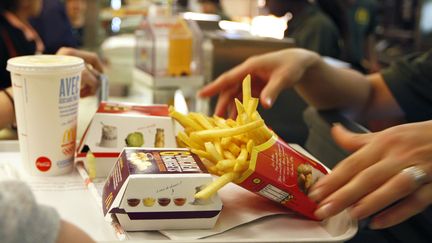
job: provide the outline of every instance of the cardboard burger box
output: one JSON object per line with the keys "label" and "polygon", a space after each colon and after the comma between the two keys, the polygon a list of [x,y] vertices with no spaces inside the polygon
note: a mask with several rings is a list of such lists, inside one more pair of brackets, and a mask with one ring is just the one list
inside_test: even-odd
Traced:
{"label": "cardboard burger box", "polygon": [[[81,140],[77,149],[76,161],[83,161],[85,166],[88,171],[92,171],[93,176],[106,178],[121,152],[124,147],[177,147],[174,132],[174,124],[172,120],[168,115],[168,105],[155,105],[147,106],[124,103],[102,102],[99,107],[87,128]],[[85,157],[90,150],[94,156],[96,161],[90,161]]]}
{"label": "cardboard burger box", "polygon": [[253,148],[249,167],[235,183],[246,189],[289,208],[313,220],[317,220],[314,213],[318,205],[307,196],[310,188],[318,179],[330,171],[324,165],[289,145],[275,135],[266,142]]}
{"label": "cardboard burger box", "polygon": [[194,200],[195,193],[211,183],[213,179],[197,156],[186,149],[164,149],[124,148],[118,160],[112,169],[103,189],[102,203],[104,216],[114,213],[124,229],[130,231],[176,229],[201,229],[212,228],[215,224],[222,208],[222,202],[216,194],[212,198],[205,200]]}

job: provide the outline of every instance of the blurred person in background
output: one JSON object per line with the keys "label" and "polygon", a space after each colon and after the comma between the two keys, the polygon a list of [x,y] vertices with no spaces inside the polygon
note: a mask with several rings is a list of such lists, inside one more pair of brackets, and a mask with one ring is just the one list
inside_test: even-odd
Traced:
{"label": "blurred person in background", "polygon": [[31,16],[30,22],[33,27],[37,32],[41,38],[43,42],[45,47],[44,52],[46,54],[54,54],[62,47],[72,47],[76,48],[79,44],[74,35],[72,27],[68,17],[66,13],[65,8],[63,4],[60,0],[42,0],[42,9],[39,15]]}
{"label": "blurred person in background", "polygon": [[347,20],[345,10],[342,4],[339,0],[319,0],[315,1],[301,0],[267,0],[266,5],[270,13],[278,17],[282,17],[288,13],[292,13],[292,19],[289,20],[288,27],[285,32],[285,37],[294,38],[296,46],[317,52],[321,55],[339,59],[343,59],[344,55],[344,47],[349,35],[347,27]]}
{"label": "blurred person in background", "polygon": [[208,14],[215,14],[220,16],[221,18],[221,20],[228,20],[230,19],[225,13],[220,2],[220,0],[198,0],[199,5],[200,4],[202,12]]}
{"label": "blurred person in background", "polygon": [[87,0],[65,0],[65,3],[66,11],[72,26],[72,31],[76,40],[78,44],[78,46],[82,46],[83,44],[84,32],[85,20],[85,16],[87,9]]}
{"label": "blurred person in background", "polygon": [[377,24],[378,7],[376,1],[372,0],[344,0],[347,11],[348,26],[350,31],[350,37],[349,42],[347,45],[348,52],[347,57],[347,61],[356,69],[362,72],[367,72],[371,73],[379,71],[380,67],[377,56],[377,53],[375,49],[375,31]]}
{"label": "blurred person in background", "polygon": [[[42,7],[42,0],[2,0],[0,3],[0,93],[0,128],[7,127],[14,123],[15,117],[13,103],[10,73],[6,69],[8,59],[14,57],[18,56],[40,54],[44,52],[45,45],[38,34],[29,23],[29,19],[40,14]],[[81,97],[83,97],[95,94],[100,82],[94,72],[103,72],[102,63],[96,54],[79,50],[72,48],[63,47],[58,50],[56,54],[77,56],[83,58],[86,63],[94,69],[93,71],[88,70],[84,70],[82,74],[81,87]]]}

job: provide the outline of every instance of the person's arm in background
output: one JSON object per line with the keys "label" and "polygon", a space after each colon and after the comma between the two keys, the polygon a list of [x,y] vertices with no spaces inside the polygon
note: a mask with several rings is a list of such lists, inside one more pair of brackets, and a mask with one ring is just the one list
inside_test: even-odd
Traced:
{"label": "person's arm in background", "polygon": [[318,54],[302,49],[293,48],[249,58],[241,64],[223,74],[200,91],[199,95],[203,97],[213,96],[219,94],[218,100],[215,111],[216,115],[224,115],[232,105],[234,98],[239,95],[241,82],[247,74],[251,74],[254,95],[259,95],[261,104],[266,108],[270,108],[282,90],[293,86],[301,96],[310,104],[319,109],[339,109],[354,113],[373,116],[385,114],[395,116],[404,115],[385,85],[380,75],[365,76],[353,70],[332,67],[323,61]]}
{"label": "person's arm in background", "polygon": [[[13,98],[12,88],[10,87],[5,89],[0,92],[0,129],[5,128],[11,125],[15,120],[15,116],[13,103],[9,98],[5,92],[8,92]],[[5,44],[5,41],[0,36],[0,66],[4,66],[4,68],[3,72],[0,72],[0,83],[5,82],[4,78],[7,78],[3,75],[9,75],[9,73],[6,73],[6,64],[8,56],[7,48]],[[6,86],[5,84],[3,87]]]}
{"label": "person's arm in background", "polygon": [[14,109],[12,87],[10,87],[5,89],[0,92],[0,108],[1,106],[0,113],[0,129],[4,128],[9,126],[15,122],[15,113]]}
{"label": "person's arm in background", "polygon": [[[59,55],[70,55],[79,57],[83,58],[87,65],[91,65],[94,70],[90,71],[90,70],[85,69],[82,74],[81,97],[84,97],[95,94],[100,84],[98,78],[93,74],[96,72],[103,73],[103,68],[102,63],[96,54],[90,52],[78,50],[73,48],[62,48],[56,53]],[[0,128],[5,128],[9,126],[15,122],[15,114],[13,104],[13,98],[12,100],[3,92],[7,92],[13,97],[12,87],[8,87],[4,91],[0,91]]]}
{"label": "person's arm in background", "polygon": [[0,181],[0,238],[2,242],[7,243],[47,242],[45,243],[61,242],[65,243],[72,242],[94,242],[85,232],[73,225],[65,221],[61,220],[57,212],[52,208],[46,206],[38,205],[29,187],[23,182],[12,180]]}
{"label": "person's arm in background", "polygon": [[[367,120],[371,118],[384,118],[391,119],[404,117],[404,113],[387,87],[381,74],[378,73],[365,76],[348,69],[340,69],[332,67],[320,60],[314,67],[310,69],[305,78],[295,88],[309,104],[319,109],[336,109],[345,110],[354,115],[354,117],[363,120]],[[363,85],[369,88],[362,87]]]}

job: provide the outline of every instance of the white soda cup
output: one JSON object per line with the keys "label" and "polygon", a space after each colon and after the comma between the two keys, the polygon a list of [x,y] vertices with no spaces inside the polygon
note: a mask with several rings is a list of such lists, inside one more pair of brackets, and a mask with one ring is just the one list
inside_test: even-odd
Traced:
{"label": "white soda cup", "polygon": [[81,72],[84,68],[84,61],[77,57],[54,55],[37,55],[33,56],[25,56],[12,58],[8,60],[7,70],[11,72],[19,141],[23,167],[32,175],[54,176],[70,172],[73,167],[75,151],[77,120],[80,89]]}

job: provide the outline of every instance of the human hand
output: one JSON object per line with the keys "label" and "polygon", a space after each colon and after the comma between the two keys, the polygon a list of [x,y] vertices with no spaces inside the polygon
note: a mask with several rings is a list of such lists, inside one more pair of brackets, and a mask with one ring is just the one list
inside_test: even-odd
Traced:
{"label": "human hand", "polygon": [[[393,127],[377,133],[357,134],[345,130],[340,124],[333,127],[332,133],[337,143],[347,150],[354,151],[354,153],[338,164],[332,173],[321,179],[313,186],[309,195],[314,200],[320,203],[315,213],[318,218],[323,219],[334,215],[349,207],[350,215],[355,219],[360,220],[373,215],[369,228],[378,229],[393,226],[419,213],[432,204],[432,154],[432,121],[408,124]],[[413,175],[413,171],[402,171],[413,166],[419,169],[417,175]]]}
{"label": "human hand", "polygon": [[198,94],[202,97],[210,97],[219,94],[218,101],[215,110],[215,115],[223,116],[234,107],[234,98],[240,97],[242,80],[249,74],[252,76],[252,93],[255,97],[260,96],[260,101],[264,108],[269,108],[273,105],[279,94],[282,90],[291,86],[300,80],[309,67],[313,65],[319,58],[318,54],[302,49],[297,49],[293,48],[252,57],[241,64],[226,72],[220,76],[213,82],[204,87]]}
{"label": "human hand", "polygon": [[103,72],[103,66],[101,61],[98,56],[94,53],[67,47],[63,47],[58,50],[57,55],[67,55],[74,56],[82,58],[85,62],[86,68],[82,73],[82,78],[80,96],[83,97],[94,95],[98,89],[100,85],[100,81],[98,76]]}

